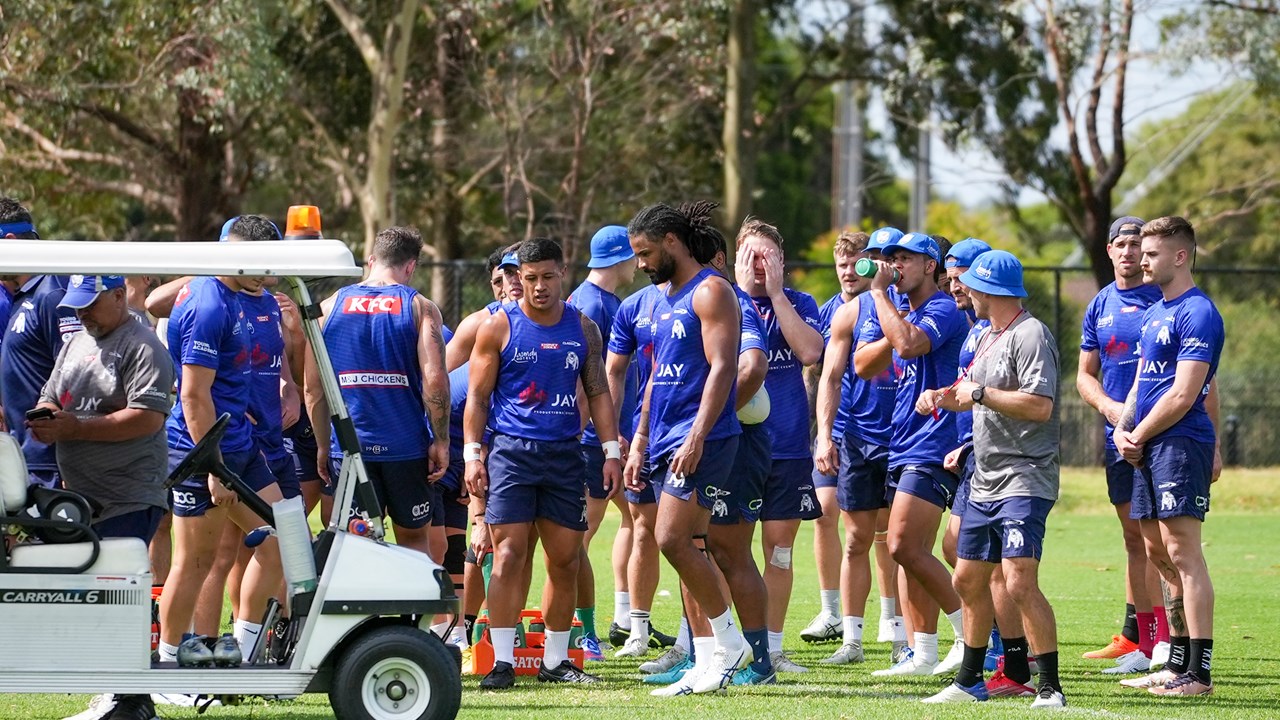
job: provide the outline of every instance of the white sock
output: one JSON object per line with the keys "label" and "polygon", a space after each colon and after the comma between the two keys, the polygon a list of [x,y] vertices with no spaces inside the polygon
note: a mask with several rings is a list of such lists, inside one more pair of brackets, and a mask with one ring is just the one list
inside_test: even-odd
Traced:
{"label": "white sock", "polygon": [[676,640],[675,646],[681,648],[687,652],[692,650],[690,643],[691,633],[687,619],[682,616],[680,625]]}
{"label": "white sock", "polygon": [[430,627],[430,631],[434,634],[443,639],[448,631],[450,622],[448,621],[432,624]]}
{"label": "white sock", "polygon": [[936,633],[922,633],[918,632],[914,634],[915,643],[914,647],[915,659],[918,664],[936,664],[938,661],[938,637]]}
{"label": "white sock", "polygon": [[716,645],[716,641],[714,637],[694,637],[693,642],[695,649],[695,667],[700,668],[705,668],[710,665]]}
{"label": "white sock", "polygon": [[840,594],[839,589],[828,590],[824,589],[820,591],[822,607],[822,612],[833,616],[840,617],[840,612],[839,604]]}
{"label": "white sock", "polygon": [[624,618],[629,618],[631,610],[630,597],[629,592],[615,592],[613,622],[621,626]]}
{"label": "white sock", "polygon": [[861,643],[863,636],[863,631],[864,621],[862,617],[850,616],[845,616],[842,618],[843,630],[843,643],[846,644],[853,642]]}
{"label": "white sock", "polygon": [[631,629],[630,638],[642,638],[646,643],[650,633],[650,612],[643,610],[632,609],[630,612],[630,627]]}
{"label": "white sock", "polygon": [[770,653],[778,652],[782,652],[783,632],[778,632],[768,631],[768,645]]}
{"label": "white sock", "polygon": [[896,602],[894,597],[880,597],[881,614],[880,617],[883,620],[893,620],[896,613]]}
{"label": "white sock", "polygon": [[907,640],[904,620],[902,616],[896,616],[893,618],[894,628],[894,642],[906,642]]}
{"label": "white sock", "polygon": [[721,615],[710,619],[713,635],[717,646],[722,647],[732,646],[735,641],[741,641],[740,634],[734,626],[733,621],[731,608],[727,608]]}
{"label": "white sock", "polygon": [[178,648],[179,647],[162,642],[159,643],[158,653],[159,651],[159,658],[161,662],[176,662]]}
{"label": "white sock", "polygon": [[506,628],[499,628],[489,627],[488,631],[491,642],[493,646],[495,662],[506,662],[514,667],[515,663],[514,652],[516,631],[514,627]]}
{"label": "white sock", "polygon": [[458,647],[464,649],[470,646],[468,637],[464,627],[460,623],[454,627],[450,633],[448,641],[449,643]]}
{"label": "white sock", "polygon": [[552,631],[548,629],[544,637],[544,644],[543,667],[547,669],[553,669],[557,667],[568,658],[569,638],[572,631]]}
{"label": "white sock", "polygon": [[233,636],[238,643],[245,658],[249,658],[254,648],[262,629],[262,625],[242,620],[236,620],[233,625]]}
{"label": "white sock", "polygon": [[964,634],[963,635],[962,609],[958,609],[954,612],[946,615],[953,628],[956,642],[963,642]]}

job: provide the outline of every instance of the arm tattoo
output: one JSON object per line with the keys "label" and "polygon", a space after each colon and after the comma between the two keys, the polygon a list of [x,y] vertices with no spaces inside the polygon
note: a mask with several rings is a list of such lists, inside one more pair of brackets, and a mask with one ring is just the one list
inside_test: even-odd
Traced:
{"label": "arm tattoo", "polygon": [[587,354],[580,373],[584,390],[589,399],[609,392],[608,381],[605,371],[603,353],[603,343],[600,331],[596,324],[584,315],[581,315],[581,323],[587,344]]}
{"label": "arm tattoo", "polygon": [[1136,382],[1126,399],[1119,421],[1115,429],[1126,432],[1133,430],[1135,426],[1136,420],[1137,387]]}
{"label": "arm tattoo", "polygon": [[[426,391],[424,397],[434,436],[438,438],[448,437],[451,408],[451,399],[447,375],[443,383],[424,383]],[[436,360],[437,371],[443,373],[445,369],[445,348],[440,322],[430,321],[428,350]]]}

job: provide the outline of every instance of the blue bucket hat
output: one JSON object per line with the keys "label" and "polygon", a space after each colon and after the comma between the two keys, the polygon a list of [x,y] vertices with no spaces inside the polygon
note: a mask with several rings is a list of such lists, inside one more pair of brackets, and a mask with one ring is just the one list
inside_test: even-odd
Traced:
{"label": "blue bucket hat", "polygon": [[887,226],[875,230],[871,235],[865,251],[882,251],[885,246],[899,241],[903,236],[903,232],[891,226]]}
{"label": "blue bucket hat", "polygon": [[624,261],[632,259],[635,255],[631,248],[626,228],[619,225],[609,225],[601,228],[593,236],[590,243],[591,258],[588,264],[588,268],[598,268],[609,267]]}
{"label": "blue bucket hat", "polygon": [[956,267],[965,268],[972,266],[974,260],[981,254],[992,250],[991,246],[984,241],[976,238],[968,238],[952,246],[945,259],[944,267],[949,268]]}
{"label": "blue bucket hat", "polygon": [[97,298],[99,294],[125,285],[125,277],[118,275],[100,276],[71,275],[68,288],[63,298],[59,303],[59,307],[82,309],[89,307]]}
{"label": "blue bucket hat", "polygon": [[1023,283],[1023,269],[1019,260],[1010,252],[999,250],[992,250],[979,256],[970,268],[958,278],[966,286],[974,290],[991,295],[1023,298],[1027,296]]}
{"label": "blue bucket hat", "polygon": [[932,238],[925,234],[916,232],[904,235],[899,239],[884,246],[881,250],[883,254],[887,255],[896,250],[902,250],[925,255],[940,264],[943,260],[939,246]]}

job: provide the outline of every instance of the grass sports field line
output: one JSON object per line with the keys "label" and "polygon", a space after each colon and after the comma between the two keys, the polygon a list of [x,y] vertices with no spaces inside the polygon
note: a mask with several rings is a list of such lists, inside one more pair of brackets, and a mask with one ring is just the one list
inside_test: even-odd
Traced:
{"label": "grass sports field line", "polygon": [[[1068,715],[1106,718],[1197,719],[1280,718],[1280,559],[1273,553],[1280,539],[1274,512],[1280,511],[1280,482],[1276,471],[1228,472],[1215,488],[1214,508],[1205,532],[1205,548],[1216,585],[1215,696],[1206,699],[1166,700],[1120,688],[1112,677],[1099,674],[1108,661],[1084,661],[1079,654],[1101,645],[1119,630],[1123,600],[1123,550],[1110,507],[1091,496],[1102,491],[1101,479],[1092,472],[1070,471],[1064,474],[1064,498],[1050,519],[1042,584],[1058,615],[1061,649],[1061,673],[1069,702]],[[808,647],[798,640],[798,631],[818,610],[815,573],[811,561],[811,528],[805,525],[797,543],[796,591],[789,617],[786,646],[794,659],[812,670],[808,674],[783,676],[778,686],[736,690],[725,696],[653,699],[636,679],[637,660],[590,663],[589,668],[609,681],[599,689],[539,686],[532,678],[521,678],[516,690],[495,694],[476,690],[477,676],[464,677],[462,718],[487,719],[537,717],[590,720],[753,718],[1022,718],[1030,716],[1029,700],[997,700],[975,706],[923,706],[918,700],[942,687],[941,678],[872,679],[869,672],[887,665],[887,645],[867,643],[868,664],[830,668],[817,662],[836,649],[836,643]],[[323,696],[307,696],[296,702],[267,704],[253,699],[236,708],[213,708],[203,717],[239,719],[258,718],[320,719],[333,717]],[[73,715],[85,708],[86,696],[0,696],[0,718],[51,719]],[[607,542],[596,541],[592,549],[598,581],[598,630],[607,630],[612,604]],[[679,621],[674,572],[664,566],[653,622],[672,633]],[[158,712],[165,718],[198,718],[194,710],[161,707]],[[598,540],[610,538],[618,516],[611,512]],[[872,629],[878,609],[874,591],[866,613]],[[945,651],[951,637],[944,621],[941,644]]]}

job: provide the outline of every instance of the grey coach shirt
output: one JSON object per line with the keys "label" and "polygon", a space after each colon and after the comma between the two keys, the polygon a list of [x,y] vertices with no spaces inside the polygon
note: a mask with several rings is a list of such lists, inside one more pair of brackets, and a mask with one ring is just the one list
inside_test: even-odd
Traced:
{"label": "grey coach shirt", "polygon": [[[64,346],[40,398],[82,418],[101,417],[126,408],[152,410],[167,416],[172,406],[171,393],[175,375],[171,359],[153,331],[139,322],[127,321],[105,338],[96,339],[84,332],[76,333]],[[155,434],[122,442],[78,441],[65,440],[55,443],[59,471],[67,488],[92,498],[104,506],[95,522],[149,507],[166,507],[168,497],[162,485],[167,471],[167,445],[163,424]]]}
{"label": "grey coach shirt", "polygon": [[985,502],[1018,496],[1028,496],[1057,501],[1059,489],[1059,444],[1060,432],[1057,402],[1059,362],[1055,339],[1044,324],[1025,311],[1010,328],[1000,332],[991,327],[980,337],[978,347],[989,345],[974,363],[969,377],[972,381],[990,388],[1018,391],[1054,398],[1054,408],[1049,421],[1041,423],[1010,418],[982,405],[973,406],[973,433],[976,468],[971,484],[971,501]]}

